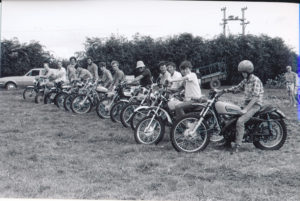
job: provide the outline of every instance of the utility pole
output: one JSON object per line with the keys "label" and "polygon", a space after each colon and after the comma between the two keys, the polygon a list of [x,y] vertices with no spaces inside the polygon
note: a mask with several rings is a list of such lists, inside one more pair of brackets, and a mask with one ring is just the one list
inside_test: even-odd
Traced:
{"label": "utility pole", "polygon": [[221,8],[221,11],[223,11],[223,23],[220,24],[223,25],[223,35],[226,36],[226,23],[227,25],[226,16],[226,7]]}
{"label": "utility pole", "polygon": [[223,17],[222,21],[224,21],[219,25],[223,25],[223,35],[226,36],[226,24],[228,24],[228,21],[237,21],[237,20],[241,21],[242,29],[242,35],[245,35],[245,31],[246,25],[250,23],[249,21],[246,22],[245,14],[245,10],[247,10],[247,7],[241,8],[242,14],[242,18],[237,17],[239,16],[233,17],[235,16],[231,15],[227,18],[226,17],[226,7],[221,8],[221,11],[223,11]]}
{"label": "utility pole", "polygon": [[250,23],[249,21],[247,22],[245,22],[246,18],[245,17],[245,10],[247,10],[247,7],[243,7],[245,8],[241,8],[242,14],[241,24],[242,26],[242,35],[245,35],[245,31],[246,25]]}

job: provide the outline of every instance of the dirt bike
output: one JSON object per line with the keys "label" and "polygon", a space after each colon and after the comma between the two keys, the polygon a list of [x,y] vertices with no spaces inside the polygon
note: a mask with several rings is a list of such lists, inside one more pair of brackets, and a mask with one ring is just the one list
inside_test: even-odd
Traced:
{"label": "dirt bike", "polygon": [[135,98],[133,101],[127,103],[122,109],[120,113],[120,120],[122,124],[124,127],[128,127],[130,126],[130,122],[132,119],[132,115],[134,114],[134,110],[140,106],[147,105],[151,105],[154,100],[153,89],[153,85],[150,89],[144,88],[146,87],[141,87],[139,93]]}
{"label": "dirt bike", "polygon": [[94,106],[98,105],[98,104],[105,96],[107,92],[107,89],[101,90],[97,90],[98,84],[98,82],[94,82],[92,79],[88,80],[86,85],[85,88],[86,93],[82,94],[83,93],[75,95],[72,101],[71,105],[71,109],[74,113],[81,114],[90,112],[93,107]]}
{"label": "dirt bike", "polygon": [[[158,144],[162,140],[165,133],[165,126],[172,126],[175,120],[175,110],[170,110],[169,101],[173,99],[181,100],[180,94],[176,93],[173,93],[166,88],[164,88],[159,90],[159,94],[157,100],[158,105],[154,106],[143,106],[139,107],[147,110],[147,116],[140,120],[135,129],[134,134],[135,139],[137,143],[142,144]],[[194,112],[198,111],[204,107],[199,103],[194,103],[183,111],[187,113]]]}
{"label": "dirt bike", "polygon": [[[205,149],[209,142],[209,138],[212,132],[217,132],[217,134],[224,137],[224,143],[228,144],[235,140],[236,131],[235,129],[238,118],[242,115],[240,107],[232,103],[221,101],[218,100],[224,93],[224,91],[220,92],[215,90],[210,92],[209,96],[210,98],[204,108],[197,114],[188,114],[179,119],[173,124],[170,135],[172,144],[176,151],[193,152],[201,151]],[[245,125],[245,134],[243,138],[243,143],[253,143],[255,147],[264,150],[277,150],[281,148],[286,140],[287,134],[286,125],[284,121],[285,115],[277,108],[271,105],[264,105]],[[212,115],[215,120],[217,129],[210,128],[205,120],[206,115]]]}
{"label": "dirt bike", "polygon": [[65,92],[69,90],[71,87],[67,85],[65,86],[63,86],[63,82],[61,80],[60,82],[54,83],[54,87],[51,87],[48,93],[45,94],[44,99],[44,104],[54,104],[54,101],[57,94],[61,92]]}
{"label": "dirt bike", "polygon": [[97,115],[102,119],[106,119],[110,118],[110,111],[114,105],[116,103],[121,100],[129,100],[131,96],[131,94],[129,90],[125,91],[127,84],[126,82],[121,82],[114,90],[107,93],[106,97],[100,100],[96,108]]}
{"label": "dirt bike", "polygon": [[68,104],[67,109],[66,108],[64,103],[65,103],[66,96],[67,97],[72,94],[78,94],[79,90],[84,86],[84,83],[78,80],[75,80],[71,82],[71,88],[69,90],[58,93],[57,94],[54,99],[54,102],[57,107],[61,109],[66,109],[68,111],[69,108],[71,111],[71,102],[67,102],[66,104]]}
{"label": "dirt bike", "polygon": [[131,97],[128,99],[124,99],[124,98],[120,100],[114,104],[113,105],[110,111],[110,117],[112,121],[112,122],[116,122],[120,123],[121,121],[121,115],[120,117],[121,112],[125,106],[129,104],[136,103],[138,100],[138,94],[140,93],[141,89],[141,87],[131,87],[130,92],[131,93],[127,95]]}
{"label": "dirt bike", "polygon": [[38,93],[42,92],[44,88],[43,85],[44,81],[45,83],[46,78],[40,77],[36,77],[32,86],[28,86],[24,89],[23,94],[23,99],[26,100],[35,100],[35,96],[36,97]]}

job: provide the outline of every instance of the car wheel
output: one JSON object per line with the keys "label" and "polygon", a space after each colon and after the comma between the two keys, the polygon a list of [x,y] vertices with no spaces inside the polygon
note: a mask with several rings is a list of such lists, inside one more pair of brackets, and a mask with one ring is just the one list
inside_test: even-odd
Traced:
{"label": "car wheel", "polygon": [[8,90],[13,90],[17,88],[17,85],[14,83],[10,82],[6,84],[5,88]]}

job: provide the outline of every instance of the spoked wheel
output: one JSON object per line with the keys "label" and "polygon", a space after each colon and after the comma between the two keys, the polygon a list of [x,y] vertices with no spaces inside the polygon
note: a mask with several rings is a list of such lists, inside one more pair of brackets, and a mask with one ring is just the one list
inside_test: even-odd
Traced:
{"label": "spoked wheel", "polygon": [[44,104],[54,104],[54,100],[57,93],[58,92],[53,91],[48,93],[47,93],[45,97],[44,98]]}
{"label": "spoked wheel", "polygon": [[121,111],[123,108],[128,102],[122,101],[120,101],[115,104],[113,106],[110,111],[110,117],[113,122],[117,122],[120,123],[121,121],[120,115]]}
{"label": "spoked wheel", "polygon": [[64,100],[64,109],[67,111],[72,111],[71,106],[73,100],[77,95],[76,93],[72,93],[72,94],[67,95]]}
{"label": "spoked wheel", "polygon": [[41,103],[44,101],[44,93],[42,92],[38,92],[35,97],[35,103],[38,103],[36,104]]}
{"label": "spoked wheel", "polygon": [[145,109],[141,109],[137,111],[133,113],[133,114],[130,120],[129,119],[130,126],[134,131],[136,127],[139,122],[148,115],[149,110]]}
{"label": "spoked wheel", "polygon": [[97,106],[96,111],[99,117],[103,119],[107,119],[110,118],[110,112],[112,105],[112,98],[107,97],[100,100],[100,101]]}
{"label": "spoked wheel", "polygon": [[58,108],[63,109],[64,109],[64,101],[65,99],[68,95],[69,94],[65,92],[61,92],[57,94],[55,98],[55,103]]}
{"label": "spoked wheel", "polygon": [[126,105],[125,105],[122,110],[120,114],[121,122],[122,123],[124,127],[129,127],[130,125],[130,120],[132,117],[134,113],[134,110],[140,105],[137,103],[130,103]]}
{"label": "spoked wheel", "polygon": [[25,88],[23,92],[23,98],[24,100],[28,100],[32,101],[36,99],[35,98],[37,94],[34,88]]}
{"label": "spoked wheel", "polygon": [[92,108],[92,102],[90,98],[85,95],[78,95],[72,100],[71,107],[72,111],[77,114],[81,114],[88,113]]}
{"label": "spoked wheel", "polygon": [[140,121],[136,127],[134,134],[135,140],[137,143],[142,144],[156,144],[159,142],[160,142],[164,135],[165,131],[165,126],[163,122],[160,118],[154,117],[156,118],[152,118],[152,116],[147,116]]}
{"label": "spoked wheel", "polygon": [[207,126],[205,122],[203,122],[199,125],[197,129],[195,129],[195,127],[199,119],[197,114],[188,114],[183,116],[183,117],[179,119],[173,124],[170,136],[172,144],[176,151],[180,152],[181,151],[191,153],[204,150],[207,146],[209,142],[209,135],[207,131],[208,126]]}
{"label": "spoked wheel", "polygon": [[261,136],[260,135],[260,139],[253,142],[254,146],[260,149],[265,150],[277,150],[281,148],[285,142],[287,135],[287,131],[285,122],[282,120],[278,121],[270,121],[268,126],[268,122],[261,122],[259,126],[258,125],[259,132],[265,134]]}

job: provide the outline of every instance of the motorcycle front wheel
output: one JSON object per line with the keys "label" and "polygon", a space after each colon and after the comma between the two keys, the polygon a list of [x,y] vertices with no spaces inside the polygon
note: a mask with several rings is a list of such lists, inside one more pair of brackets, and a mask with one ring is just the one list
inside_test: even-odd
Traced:
{"label": "motorcycle front wheel", "polygon": [[57,94],[55,98],[55,102],[54,100],[56,106],[61,109],[64,109],[64,101],[65,99],[68,95],[69,94],[65,92],[61,92]]}
{"label": "motorcycle front wheel", "polygon": [[135,141],[139,144],[158,144],[163,138],[165,131],[165,126],[163,122],[160,117],[154,117],[156,118],[152,119],[152,116],[145,116],[137,125],[134,134]]}
{"label": "motorcycle front wheel", "polygon": [[37,94],[34,88],[25,88],[23,92],[23,99],[26,100],[35,100],[35,98]]}
{"label": "motorcycle front wheel", "polygon": [[121,122],[120,115],[121,111],[123,108],[128,102],[122,101],[118,101],[120,102],[115,103],[111,109],[110,112],[110,117],[113,122],[121,123],[119,122]]}
{"label": "motorcycle front wheel", "polygon": [[99,101],[99,102],[96,108],[97,115],[102,119],[106,119],[110,118],[110,112],[111,106],[110,106],[112,99],[113,98],[107,97]]}
{"label": "motorcycle front wheel", "polygon": [[120,114],[120,117],[122,125],[127,128],[128,127],[130,126],[130,120],[132,117],[134,113],[134,110],[140,105],[137,103],[128,103],[128,104],[124,106]]}
{"label": "motorcycle front wheel", "polygon": [[170,136],[172,144],[176,151],[181,152],[193,153],[194,152],[202,151],[206,148],[209,143],[210,139],[208,132],[208,127],[204,120],[198,127],[195,131],[195,127],[200,117],[196,114],[187,114],[178,119],[172,126]]}
{"label": "motorcycle front wheel", "polygon": [[90,111],[92,108],[92,102],[90,98],[85,95],[78,95],[72,100],[71,107],[72,111],[77,114],[82,114],[90,112]]}
{"label": "motorcycle front wheel", "polygon": [[57,93],[58,92],[53,91],[48,93],[47,93],[44,98],[44,104],[53,104],[54,102],[55,97]]}

